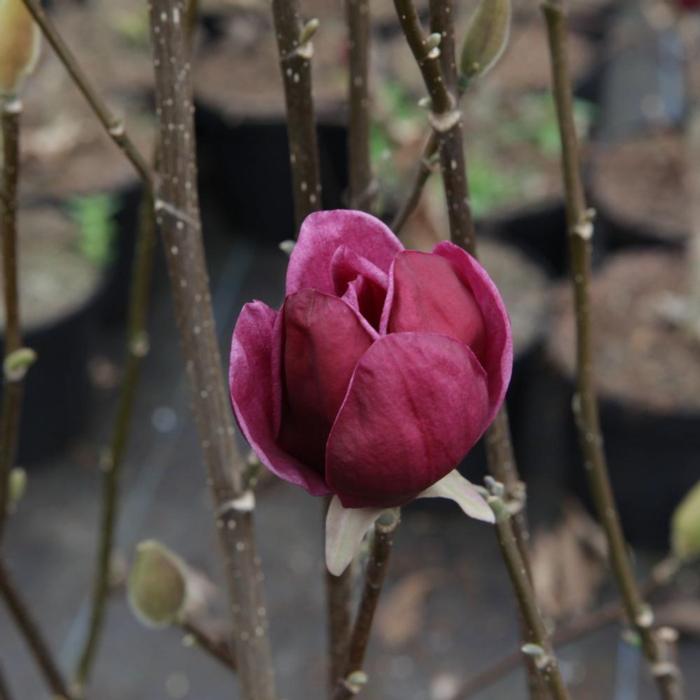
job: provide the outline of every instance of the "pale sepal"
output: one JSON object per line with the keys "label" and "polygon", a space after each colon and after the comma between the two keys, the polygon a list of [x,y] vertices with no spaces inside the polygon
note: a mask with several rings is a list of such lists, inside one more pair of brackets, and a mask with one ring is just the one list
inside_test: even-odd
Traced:
{"label": "pale sepal", "polygon": [[384,508],[344,508],[338,497],[334,496],[331,501],[326,518],[326,541],[325,552],[328,571],[335,576],[339,576],[344,572],[360,549],[364,537],[384,511]]}
{"label": "pale sepal", "polygon": [[426,498],[437,497],[450,499],[456,503],[467,516],[490,523],[495,523],[494,514],[491,508],[475,486],[465,478],[455,469],[442,479],[431,486],[420,494],[417,498]]}

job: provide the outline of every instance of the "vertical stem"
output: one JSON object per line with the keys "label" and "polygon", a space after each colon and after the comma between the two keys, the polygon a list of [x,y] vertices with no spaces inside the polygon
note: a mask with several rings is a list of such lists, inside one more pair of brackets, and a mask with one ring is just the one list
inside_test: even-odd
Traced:
{"label": "vertical stem", "polygon": [[347,17],[350,55],[349,60],[349,103],[350,109],[348,142],[349,152],[349,200],[351,208],[367,210],[371,210],[372,190],[373,186],[370,153],[370,104],[369,81],[370,4],[369,0],[347,0]]}
{"label": "vertical stem", "polygon": [[393,536],[400,520],[400,514],[398,510],[385,512],[376,523],[365,579],[365,582],[358,612],[353,628],[343,676],[337,684],[332,700],[347,700],[358,693],[362,685],[353,680],[353,675],[361,674],[370,637],[375,613],[388,568],[389,560],[393,545]]}
{"label": "vertical stem", "polygon": [[[475,232],[470,209],[460,112],[457,108],[456,96],[450,93],[447,82],[442,73],[441,52],[428,46],[414,3],[410,0],[394,0],[400,23],[422,75],[431,100],[431,111],[430,120],[438,145],[448,211],[451,240],[472,253],[475,249]],[[442,14],[434,20],[439,24],[452,12]],[[453,30],[445,29],[449,48],[449,37],[453,35]]]}
{"label": "vertical stem", "polygon": [[[459,96],[454,39],[454,14],[452,0],[448,2],[431,1],[431,29],[442,36],[439,56],[433,51],[426,52],[426,42],[415,7],[412,0],[394,0],[401,24],[415,58],[418,64],[431,99],[433,112],[431,120],[439,153],[450,222],[450,237],[454,243],[476,256],[476,238],[470,207],[460,112],[455,107]],[[487,458],[490,472],[505,486],[508,500],[522,503],[524,495],[514,456],[507,412],[505,405],[500,411],[486,435]],[[530,572],[527,544],[529,536],[524,508],[520,508],[513,524],[516,539],[528,576]],[[541,684],[533,664],[528,663],[528,677],[532,697],[542,697]],[[428,173],[424,165],[419,172],[414,187],[416,202]],[[426,145],[424,154],[429,155],[434,145],[432,138]]]}
{"label": "vertical stem", "polygon": [[10,613],[45,679],[47,686],[53,694],[56,700],[70,700],[71,696],[66,685],[40,630],[32,617],[26,604],[22,599],[3,562],[0,559],[0,595],[4,600]]}
{"label": "vertical stem", "polygon": [[563,681],[557,660],[544,622],[537,605],[533,588],[513,530],[511,516],[506,505],[501,499],[491,497],[489,501],[494,509],[499,544],[518,602],[518,606],[528,631],[528,636],[537,647],[534,657],[537,670],[555,700],[569,700],[569,693]]}
{"label": "vertical stem", "polygon": [[[328,633],[328,696],[332,698],[339,680],[342,679],[347,661],[352,625],[351,604],[352,594],[353,566],[352,562],[340,576],[335,576],[326,569],[325,574],[325,581]],[[325,505],[323,509],[324,523],[331,498],[329,497],[324,500]]]}
{"label": "vertical stem", "polygon": [[307,215],[319,209],[321,202],[321,185],[319,160],[312,88],[311,61],[313,50],[311,39],[302,35],[312,33],[310,26],[302,23],[298,0],[272,0],[272,9],[279,54],[279,61],[284,85],[287,116],[287,125],[293,183],[296,225],[297,231]]}
{"label": "vertical stem", "polygon": [[76,684],[80,689],[86,685],[95,661],[103,628],[109,591],[111,563],[119,505],[120,478],[132,420],[133,408],[143,360],[148,353],[149,343],[147,328],[149,301],[156,237],[151,194],[144,193],[141,205],[139,233],[133,268],[128,317],[127,344],[127,359],[110,444],[102,458],[101,467],[103,471],[101,504],[102,508],[97,560],[92,592],[91,610],[87,636],[80,656],[76,673]]}
{"label": "vertical stem", "polygon": [[156,84],[156,102],[159,121],[159,180],[155,206],[156,220],[161,231],[171,282],[175,310],[192,391],[192,403],[216,511],[217,525],[225,561],[225,571],[231,606],[233,635],[232,644],[238,664],[242,695],[245,700],[272,700],[276,697],[260,565],[256,552],[253,528],[254,496],[244,481],[243,463],[237,450],[234,425],[217,340],[203,245],[197,188],[196,148],[193,119],[192,78],[183,21],[186,9],[185,0],[152,0],[149,4]]}
{"label": "vertical stem", "polygon": [[[3,151],[1,193],[2,261],[3,289],[5,313],[4,344],[4,359],[22,348],[22,340],[19,301],[17,220],[17,198],[19,171],[19,135],[22,105],[18,98],[8,98],[2,102],[1,124]],[[0,414],[0,547],[9,504],[9,477],[14,464],[18,435],[23,389],[22,377],[14,378],[4,371],[2,407]]]}
{"label": "vertical stem", "polygon": [[574,406],[581,447],[594,501],[608,542],[610,561],[630,623],[639,635],[644,653],[649,662],[661,697],[667,700],[679,700],[683,695],[680,673],[676,665],[663,659],[659,643],[653,628],[653,614],[641,595],[633,571],[609,479],[594,385],[590,294],[592,221],[585,199],[573,109],[573,101],[566,48],[567,32],[562,0],[546,0],[542,5],[547,27],[551,58],[553,89],[562,146],[562,169],[564,178],[573,288],[576,314],[577,348],[577,376]]}

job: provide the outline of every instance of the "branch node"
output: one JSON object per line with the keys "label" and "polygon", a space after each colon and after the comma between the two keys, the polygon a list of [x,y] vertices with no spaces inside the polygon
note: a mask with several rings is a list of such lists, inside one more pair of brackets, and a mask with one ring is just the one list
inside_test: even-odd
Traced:
{"label": "branch node", "polygon": [[432,111],[429,115],[429,121],[433,129],[439,134],[444,134],[448,132],[458,124],[462,117],[461,111],[457,109],[453,109],[447,112],[438,114]]}

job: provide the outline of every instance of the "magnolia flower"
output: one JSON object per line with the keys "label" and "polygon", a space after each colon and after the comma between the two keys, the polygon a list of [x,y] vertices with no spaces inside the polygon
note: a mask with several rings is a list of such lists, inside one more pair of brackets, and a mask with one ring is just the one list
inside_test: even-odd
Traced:
{"label": "magnolia flower", "polygon": [[[404,505],[420,496],[445,496],[453,499],[472,517],[492,522],[492,512],[475,488],[455,471],[456,464],[472,449],[494,418],[503,401],[512,369],[512,342],[509,322],[501,297],[487,273],[472,256],[449,242],[442,242],[430,253],[407,250],[382,222],[362,212],[341,210],[315,213],[306,218],[290,258],[284,304],[278,312],[258,301],[245,305],[234,329],[229,376],[233,407],[241,429],[262,462],[275,474],[315,495],[334,495],[328,523],[328,564],[334,573],[345,567],[364,534],[383,510]],[[351,540],[340,555],[335,549]]]}

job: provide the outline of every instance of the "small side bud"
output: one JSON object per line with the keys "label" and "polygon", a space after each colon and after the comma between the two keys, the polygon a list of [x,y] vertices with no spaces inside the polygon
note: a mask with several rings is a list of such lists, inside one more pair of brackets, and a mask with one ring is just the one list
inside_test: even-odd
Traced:
{"label": "small side bud", "polygon": [[700,557],[700,482],[698,482],[685,497],[677,508],[672,517],[671,537],[672,541],[672,550],[675,557],[682,561],[689,561]]}
{"label": "small side bud", "polygon": [[21,348],[7,355],[3,363],[4,376],[8,382],[14,382],[21,381],[25,376],[30,367],[37,361],[37,355],[35,351],[29,348]]}
{"label": "small side bud", "polygon": [[19,466],[11,470],[9,477],[8,500],[8,505],[10,512],[14,512],[26,492],[27,484],[27,475],[25,470]]}
{"label": "small side bud", "polygon": [[25,78],[33,71],[38,60],[40,45],[40,31],[24,4],[21,0],[0,0],[0,53],[0,95],[15,96],[20,91]]}
{"label": "small side bud", "polygon": [[477,77],[485,75],[496,63],[503,53],[507,45],[510,33],[511,13],[511,0],[481,0],[469,23],[464,41],[461,55],[460,68],[463,80],[467,82]]}
{"label": "small side bud", "polygon": [[296,244],[295,241],[287,239],[279,243],[279,248],[284,254],[290,255],[293,251]]}
{"label": "small side bud", "polygon": [[130,607],[138,619],[145,625],[151,627],[167,627],[177,622],[182,616],[187,600],[186,567],[177,555],[153,539],[141,543],[137,546],[135,559],[128,578],[128,596]]}
{"label": "small side bud", "polygon": [[344,684],[348,691],[353,695],[359,694],[368,683],[368,677],[366,673],[362,671],[354,671],[348,675],[344,681]]}
{"label": "small side bud", "polygon": [[312,18],[305,24],[301,31],[299,42],[302,46],[308,42],[314,37],[320,26],[320,22],[318,18]]}
{"label": "small side bud", "polygon": [[434,49],[439,47],[442,39],[442,35],[436,32],[429,35],[425,41],[425,47],[428,52],[432,51]]}

